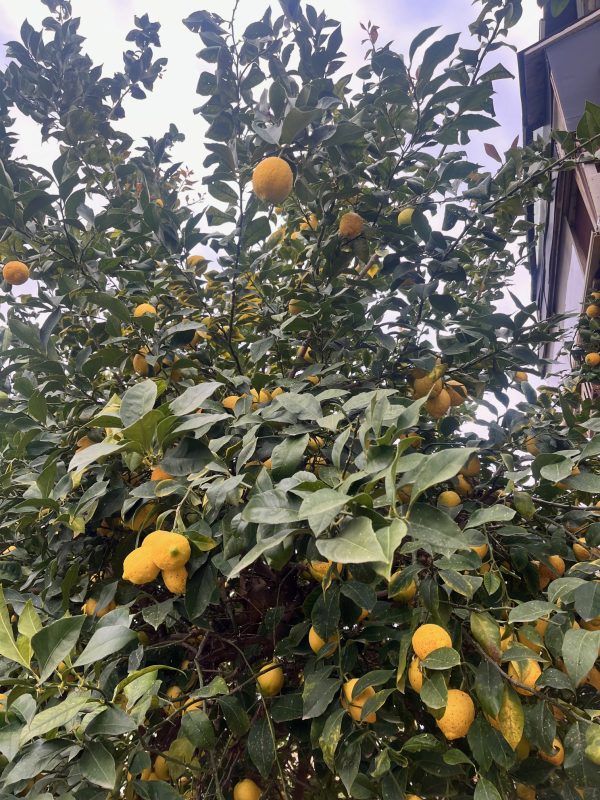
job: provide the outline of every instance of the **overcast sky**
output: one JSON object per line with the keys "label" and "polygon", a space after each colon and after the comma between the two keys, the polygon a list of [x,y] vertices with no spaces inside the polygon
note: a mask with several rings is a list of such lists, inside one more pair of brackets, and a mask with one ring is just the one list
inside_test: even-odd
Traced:
{"label": "overcast sky", "polygon": [[[126,120],[121,126],[136,138],[146,135],[160,136],[172,121],[187,135],[186,143],[178,146],[175,156],[201,175],[202,152],[202,122],[191,110],[200,102],[194,91],[202,63],[195,56],[201,45],[199,38],[184,27],[181,20],[192,12],[201,9],[213,11],[228,19],[235,0],[173,0],[170,4],[160,0],[73,0],[73,12],[82,19],[80,32],[87,38],[86,48],[95,64],[104,64],[108,75],[122,67],[122,51],[129,46],[124,37],[133,24],[133,16],[147,12],[152,20],[161,22],[161,51],[156,54],[170,58],[166,73],[146,101],[127,100]],[[380,44],[393,40],[399,52],[406,52],[413,37],[426,26],[439,25],[447,32],[465,31],[479,9],[479,3],[471,4],[470,0],[368,0],[313,0],[314,7],[343,22],[344,47],[351,67],[358,68],[364,61],[364,47],[361,42],[365,35],[358,23],[369,21],[380,26]],[[515,76],[514,80],[501,81],[497,85],[496,109],[501,128],[475,136],[470,154],[473,160],[486,164],[483,142],[492,140],[501,153],[521,131],[520,103],[515,53],[505,48],[490,55],[489,66],[500,58]],[[0,3],[0,43],[19,38],[19,28],[25,16],[36,28],[49,10],[38,0],[19,0]],[[519,24],[511,30],[510,41],[518,50],[537,40],[539,12],[535,0],[524,0],[525,12]],[[48,164],[54,155],[48,148],[42,153],[37,128],[20,120],[18,125],[23,137],[18,152]],[[268,4],[268,0],[240,0],[238,14],[240,28],[260,17]],[[276,0],[271,4],[276,15],[281,9]]]}

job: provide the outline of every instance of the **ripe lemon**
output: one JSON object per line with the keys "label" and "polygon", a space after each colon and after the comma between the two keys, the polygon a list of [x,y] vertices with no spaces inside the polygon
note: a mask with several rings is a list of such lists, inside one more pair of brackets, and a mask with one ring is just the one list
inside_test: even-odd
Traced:
{"label": "ripe lemon", "polygon": [[202,255],[191,255],[186,258],[186,263],[188,267],[194,267],[206,262],[206,258]]}
{"label": "ripe lemon", "polygon": [[130,520],[126,524],[133,532],[140,532],[151,526],[158,515],[156,503],[150,502],[137,509]]}
{"label": "ripe lemon", "polygon": [[182,708],[182,714],[184,714],[194,710],[203,709],[203,699],[198,699],[193,701],[186,701]]}
{"label": "ripe lemon", "polygon": [[405,504],[409,502],[411,497],[412,491],[412,484],[407,484],[398,488],[396,492],[396,497],[398,501]]}
{"label": "ripe lemon", "polygon": [[245,779],[235,784],[233,791],[233,800],[259,800],[262,794],[262,791],[258,785],[251,779]]}
{"label": "ripe lemon", "polygon": [[258,685],[263,696],[267,697],[271,697],[280,693],[284,683],[284,674],[282,668],[275,662],[271,662],[263,667],[256,679]]}
{"label": "ripe lemon", "polygon": [[[353,689],[359,679],[353,678],[343,684],[343,690],[342,705],[350,714],[355,721],[361,721],[362,713],[363,707],[369,698],[375,695],[375,690],[370,686],[361,692],[357,697],[352,696]],[[373,724],[376,720],[376,715],[374,711],[365,716],[362,721]]]}
{"label": "ripe lemon", "polygon": [[515,789],[518,800],[536,800],[536,792],[534,787],[525,784],[517,783]]}
{"label": "ripe lemon", "polygon": [[516,381],[520,383],[523,382],[528,382],[528,376],[527,372],[519,370],[520,371],[516,371],[514,376]]}
{"label": "ripe lemon", "polygon": [[167,762],[163,755],[157,755],[154,761],[153,770],[159,779],[163,781],[170,781],[170,775]]}
{"label": "ripe lemon", "polygon": [[537,441],[533,435],[529,435],[525,441],[525,445],[527,452],[531,455],[535,457],[540,455],[541,451],[538,445]]}
{"label": "ripe lemon", "polygon": [[262,200],[269,203],[282,204],[292,191],[293,183],[293,172],[289,165],[284,159],[275,156],[263,159],[254,169],[252,177],[252,185],[254,193]]}
{"label": "ripe lemon", "polygon": [[448,490],[443,492],[439,495],[437,499],[438,505],[443,507],[450,508],[454,508],[461,504],[461,497],[456,491]]}
{"label": "ripe lemon", "polygon": [[310,436],[308,443],[308,449],[312,451],[312,452],[316,452],[324,447],[325,443],[324,439],[319,436]]}
{"label": "ripe lemon", "polygon": [[317,229],[319,223],[318,218],[315,213],[311,213],[307,221],[300,223],[300,230],[313,230],[313,231]]}
{"label": "ripe lemon", "polygon": [[413,396],[417,399],[424,397],[429,393],[431,397],[437,397],[444,387],[441,378],[435,379],[427,375],[426,376],[415,379],[413,383]]}
{"label": "ripe lemon", "polygon": [[114,600],[112,600],[105,606],[99,609],[97,607],[97,600],[94,598],[88,598],[82,607],[82,610],[85,615],[91,616],[95,615],[97,618],[101,618],[107,614],[112,610],[116,608],[116,604]]}
{"label": "ripe lemon", "polygon": [[[477,554],[482,561],[485,558],[488,552],[489,548],[488,544],[484,542],[484,544],[472,546],[471,545],[469,549]],[[484,572],[489,571],[489,565],[486,566],[488,567]]]}
{"label": "ripe lemon", "polygon": [[326,576],[333,577],[338,577],[343,565],[338,562],[332,570],[333,562],[331,561],[308,561],[307,566],[308,570],[312,578],[318,582],[322,582]]}
{"label": "ripe lemon", "polygon": [[414,212],[414,208],[408,207],[401,210],[398,215],[397,220],[398,225],[402,226],[411,224]]}
{"label": "ripe lemon", "polygon": [[143,377],[147,377],[150,371],[150,366],[147,361],[144,354],[138,353],[133,356],[132,360],[132,364],[134,372],[140,376]]}
{"label": "ripe lemon", "polygon": [[428,623],[420,626],[416,629],[412,637],[412,649],[419,659],[423,660],[432,652],[438,649],[446,647],[452,647],[452,641],[448,632],[439,625]]}
{"label": "ripe lemon", "polygon": [[[532,687],[541,674],[541,669],[538,663],[532,660],[521,662],[511,661],[508,670],[508,677],[527,686]],[[514,686],[515,690],[520,694],[524,696],[531,696],[533,693],[520,687]]]}
{"label": "ripe lemon", "polygon": [[160,466],[157,466],[152,469],[150,479],[152,481],[168,480],[173,478],[174,476],[167,472]]}
{"label": "ripe lemon", "polygon": [[225,409],[233,411],[236,404],[241,398],[241,396],[235,395],[231,395],[223,398],[222,404]]}
{"label": "ripe lemon", "polygon": [[459,474],[454,480],[453,478],[453,484],[457,493],[462,497],[470,496],[473,492],[473,488],[471,484],[463,475]]}
{"label": "ripe lemon", "polygon": [[364,226],[364,220],[360,215],[354,212],[347,212],[340,218],[339,225],[339,234],[342,238],[349,239],[357,238],[363,232]]}
{"label": "ripe lemon", "polygon": [[133,316],[136,318],[140,317],[144,315],[156,316],[157,312],[155,307],[151,304],[147,303],[142,303],[137,305],[133,312]]}
{"label": "ripe lemon", "polygon": [[460,470],[460,474],[466,477],[470,478],[474,478],[478,476],[480,472],[480,461],[478,455],[472,455],[468,460],[466,465]]}
{"label": "ripe lemon", "polygon": [[175,685],[171,685],[167,690],[166,695],[168,699],[172,701],[166,708],[167,714],[171,715],[177,711],[182,705],[182,701],[178,701],[178,699],[182,694],[183,692],[180,686]]}
{"label": "ripe lemon", "polygon": [[322,639],[317,632],[313,625],[311,627],[308,636],[308,640],[310,648],[315,654],[319,654],[323,657],[330,657],[337,649],[339,641],[339,635],[337,632],[329,636],[327,640]]}
{"label": "ripe lemon", "polygon": [[166,588],[173,594],[185,594],[188,574],[185,566],[184,566],[171,570],[162,570],[162,578]]}
{"label": "ripe lemon", "polygon": [[536,564],[538,571],[540,589],[544,589],[548,586],[550,582],[564,574],[566,567],[564,560],[559,555],[550,555],[547,560],[550,566],[543,563],[538,563]]}
{"label": "ripe lemon", "polygon": [[593,367],[597,367],[600,363],[600,353],[596,352],[590,352],[585,357],[585,362],[587,366]]}
{"label": "ripe lemon", "polygon": [[451,406],[450,394],[443,388],[436,397],[430,396],[425,405],[427,411],[433,419],[440,419],[445,416]]}
{"label": "ripe lemon", "polygon": [[585,561],[590,560],[591,556],[591,552],[586,545],[586,541],[585,537],[579,537],[578,542],[573,544],[572,549],[577,561]]}
{"label": "ripe lemon", "polygon": [[445,388],[449,395],[452,406],[461,406],[466,400],[468,395],[466,388],[463,384],[455,380],[448,380],[445,384]]}
{"label": "ripe lemon", "polygon": [[547,753],[539,750],[539,757],[544,760],[557,766],[563,765],[565,754],[563,745],[561,741],[557,736],[553,740],[553,753]]}
{"label": "ripe lemon", "polygon": [[421,666],[421,662],[418,657],[414,656],[411,661],[408,671],[408,680],[411,687],[415,692],[420,693],[422,689],[424,677]]}
{"label": "ripe lemon", "polygon": [[600,317],[600,305],[594,304],[589,304],[585,310],[585,313],[588,318],[596,318]]}
{"label": "ripe lemon", "polygon": [[3,267],[3,278],[9,285],[21,285],[28,280],[30,273],[29,269],[25,263],[17,260],[13,260],[6,263]]}
{"label": "ripe lemon", "polygon": [[470,696],[461,690],[453,689],[449,689],[447,704],[444,713],[440,719],[435,721],[447,740],[454,740],[466,736],[475,718],[475,707]]}
{"label": "ripe lemon", "polygon": [[164,570],[171,571],[184,566],[190,558],[191,554],[190,542],[186,537],[179,533],[161,530],[157,530],[147,535],[142,544],[142,549],[149,553],[152,560],[160,570]]}
{"label": "ripe lemon", "polygon": [[141,585],[152,581],[156,579],[160,570],[156,565],[147,549],[140,547],[133,550],[125,559],[123,563],[123,579],[128,581],[136,585]]}
{"label": "ripe lemon", "polygon": [[[400,588],[397,592],[390,596],[391,599],[402,604],[408,604],[415,597],[417,590],[417,584],[413,578],[407,585]],[[402,571],[399,570],[391,576],[389,584],[393,584],[397,578],[398,580]]]}

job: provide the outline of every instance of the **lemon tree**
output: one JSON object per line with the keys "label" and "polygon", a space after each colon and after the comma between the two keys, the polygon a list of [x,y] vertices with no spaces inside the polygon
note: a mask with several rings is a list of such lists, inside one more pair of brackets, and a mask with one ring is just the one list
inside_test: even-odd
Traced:
{"label": "lemon tree", "polygon": [[[152,90],[168,62],[157,55],[161,26],[143,14],[127,37],[123,71],[110,76],[89,60],[68,0],[44,0],[49,12],[40,31],[25,21],[0,78],[0,256],[3,264],[0,423],[0,797],[131,800],[309,798],[596,798],[600,790],[599,673],[600,615],[600,417],[591,386],[600,379],[600,294],[589,296],[571,345],[575,371],[544,387],[544,346],[558,338],[558,318],[541,322],[514,280],[536,238],[524,207],[551,191],[551,174],[597,152],[600,110],[589,104],[576,134],[558,134],[565,156],[552,159],[542,144],[502,152],[483,140],[494,127],[494,89],[509,73],[497,57],[520,13],[520,2],[479,1],[468,38],[428,27],[400,55],[372,24],[365,25],[365,63],[353,74],[345,62],[341,24],[299,0],[283,0],[246,28],[205,10],[183,20],[199,59],[196,103],[205,154],[200,176],[175,160],[183,134],[172,124],[160,138],[131,139],[125,116]],[[19,155],[17,114],[53,143],[58,156],[44,168]],[[484,145],[496,169],[483,169],[474,156]]]}

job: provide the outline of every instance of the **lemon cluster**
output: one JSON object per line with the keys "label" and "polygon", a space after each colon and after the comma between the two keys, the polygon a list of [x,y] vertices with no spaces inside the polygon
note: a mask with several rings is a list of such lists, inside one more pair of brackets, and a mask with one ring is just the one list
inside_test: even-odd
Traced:
{"label": "lemon cluster", "polygon": [[189,540],[181,534],[169,531],[157,530],[147,535],[141,546],[133,550],[125,559],[123,565],[123,579],[137,585],[142,585],[156,579],[161,571],[163,581],[167,589],[175,594],[181,594],[185,592],[187,577],[187,571],[185,566],[190,559],[191,551]]}

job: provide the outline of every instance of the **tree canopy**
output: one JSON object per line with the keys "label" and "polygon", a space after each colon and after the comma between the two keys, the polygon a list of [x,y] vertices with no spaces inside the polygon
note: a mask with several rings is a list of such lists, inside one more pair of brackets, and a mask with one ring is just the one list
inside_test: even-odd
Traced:
{"label": "tree canopy", "polygon": [[[341,24],[300,0],[283,0],[246,28],[200,10],[183,21],[200,62],[197,92],[206,154],[201,177],[172,159],[183,134],[172,124],[162,137],[132,141],[124,118],[154,87],[168,63],[159,56],[160,25],[143,14],[128,35],[122,72],[110,76],[90,61],[68,0],[43,0],[50,11],[39,31],[25,21],[0,80],[0,255],[3,264],[0,423],[0,718],[0,798],[172,800],[176,799],[445,798],[594,800],[600,792],[599,670],[600,620],[600,414],[587,385],[600,379],[600,293],[590,296],[573,340],[574,370],[556,385],[534,387],[528,377],[545,375],[544,345],[557,340],[560,319],[541,320],[514,281],[538,233],[525,207],[550,193],[553,172],[595,155],[600,135],[600,108],[589,104],[576,134],[557,134],[558,155],[543,142],[502,152],[486,141],[493,172],[478,164],[468,143],[494,136],[494,84],[511,76],[498,57],[520,15],[520,1],[480,0],[467,37],[428,27],[402,56],[375,23],[364,24],[365,65],[348,73]],[[16,155],[18,110],[61,152],[49,170]]]}

